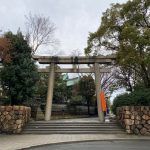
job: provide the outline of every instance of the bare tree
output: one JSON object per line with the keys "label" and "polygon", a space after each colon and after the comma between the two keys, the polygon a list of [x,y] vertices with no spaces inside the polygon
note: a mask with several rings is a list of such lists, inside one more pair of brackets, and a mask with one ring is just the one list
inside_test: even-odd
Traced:
{"label": "bare tree", "polygon": [[109,72],[111,73],[102,73],[101,76],[101,87],[107,96],[110,96],[114,90],[118,88],[117,81],[116,77],[115,79],[114,76],[114,71]]}
{"label": "bare tree", "polygon": [[80,50],[78,49],[74,49],[73,51],[72,49],[71,56],[75,57],[78,56],[80,56],[82,54]]}
{"label": "bare tree", "polygon": [[135,84],[136,86],[138,82],[139,84],[141,80],[141,78],[138,78],[138,76],[137,72],[134,71],[130,68],[125,67],[120,69],[120,67],[115,67],[113,66],[110,73],[103,73],[101,76],[101,86],[104,91],[106,95],[111,95],[113,91],[118,89],[121,88],[126,88],[127,91],[132,92],[134,88]]}
{"label": "bare tree", "polygon": [[42,15],[32,15],[30,12],[28,16],[25,16],[26,20],[26,26],[27,32],[26,37],[29,43],[32,48],[32,55],[34,55],[38,48],[42,45],[51,45],[51,46],[56,44],[57,42],[57,41],[54,37],[54,33],[56,29],[55,25],[54,23],[50,21],[49,17],[45,17]]}

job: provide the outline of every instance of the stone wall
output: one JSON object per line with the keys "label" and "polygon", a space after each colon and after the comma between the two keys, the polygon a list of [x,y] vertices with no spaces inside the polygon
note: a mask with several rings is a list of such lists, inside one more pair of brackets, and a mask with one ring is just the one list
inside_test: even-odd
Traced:
{"label": "stone wall", "polygon": [[22,130],[26,123],[29,121],[31,113],[31,109],[30,107],[20,106],[0,106],[0,133],[21,133]]}
{"label": "stone wall", "polygon": [[132,133],[137,134],[146,135],[150,135],[150,106],[125,106],[123,107],[118,107],[117,110],[117,119],[121,125],[126,131],[127,133],[132,134]]}

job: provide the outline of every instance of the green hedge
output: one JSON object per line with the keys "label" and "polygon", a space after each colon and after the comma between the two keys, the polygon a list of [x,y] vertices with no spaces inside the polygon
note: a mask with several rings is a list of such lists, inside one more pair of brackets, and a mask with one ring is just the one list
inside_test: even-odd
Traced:
{"label": "green hedge", "polygon": [[128,93],[123,94],[116,97],[113,102],[112,109],[113,113],[116,114],[116,108],[122,106],[129,106],[133,105],[134,106],[138,106],[145,105],[150,106],[150,89],[139,89],[133,92],[128,94]]}

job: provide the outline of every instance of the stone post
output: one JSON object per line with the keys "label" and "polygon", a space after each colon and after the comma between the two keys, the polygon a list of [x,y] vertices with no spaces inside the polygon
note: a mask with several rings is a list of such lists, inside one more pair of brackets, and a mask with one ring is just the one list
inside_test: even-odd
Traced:
{"label": "stone post", "polygon": [[50,69],[48,83],[48,88],[47,97],[46,106],[45,117],[45,121],[49,121],[51,118],[52,105],[53,95],[54,82],[55,70],[55,64],[53,63],[50,64]]}
{"label": "stone post", "polygon": [[96,90],[97,102],[98,116],[100,121],[103,122],[104,122],[104,114],[102,110],[101,101],[100,97],[101,85],[100,81],[101,81],[100,73],[99,64],[97,63],[95,63],[95,80]]}

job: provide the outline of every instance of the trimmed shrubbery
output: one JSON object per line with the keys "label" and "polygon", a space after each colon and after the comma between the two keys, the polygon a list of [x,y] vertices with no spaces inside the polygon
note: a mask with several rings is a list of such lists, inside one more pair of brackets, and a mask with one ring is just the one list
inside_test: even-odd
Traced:
{"label": "trimmed shrubbery", "polygon": [[148,88],[146,89],[140,89],[136,90],[133,92],[128,94],[128,93],[123,94],[116,97],[113,102],[112,110],[115,115],[116,113],[116,108],[122,106],[132,106],[130,105],[136,106],[140,106],[144,105],[146,106],[150,106],[150,89]]}

